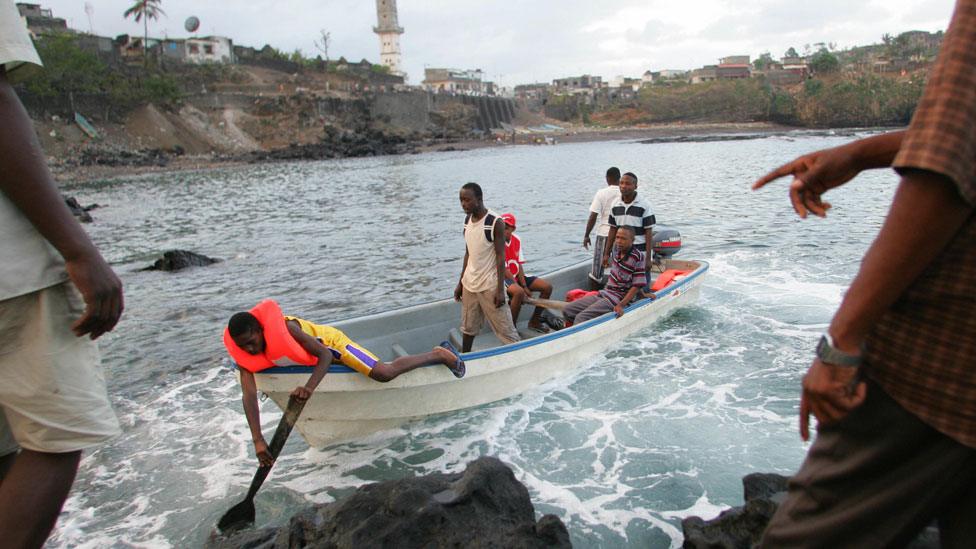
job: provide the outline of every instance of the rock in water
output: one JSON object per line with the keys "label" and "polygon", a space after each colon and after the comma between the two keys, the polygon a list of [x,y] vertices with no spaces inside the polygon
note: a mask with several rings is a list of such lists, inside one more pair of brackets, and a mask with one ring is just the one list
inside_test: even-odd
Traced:
{"label": "rock in water", "polygon": [[143,271],[157,270],[162,271],[176,271],[195,266],[205,266],[221,261],[220,259],[212,258],[194,252],[183,250],[173,250],[164,252],[163,257],[155,261],[154,264],[143,269]]}
{"label": "rock in water", "polygon": [[758,543],[768,523],[786,492],[788,477],[774,474],[753,473],[742,478],[743,482],[745,505],[724,511],[716,518],[707,522],[699,517],[689,517],[681,522],[685,539],[683,547],[687,549],[748,548]]}
{"label": "rock in water", "polygon": [[87,223],[92,222],[94,218],[87,212],[90,210],[98,207],[97,204],[86,207],[81,206],[76,198],[62,195],[66,204],[71,212],[79,221]]}
{"label": "rock in water", "polygon": [[[757,545],[775,511],[786,496],[788,477],[770,473],[754,473],[743,477],[745,505],[724,511],[714,520],[705,521],[699,517],[688,517],[682,521],[685,549],[748,549]],[[907,549],[934,549],[938,548],[938,531],[933,525],[922,531]]]}
{"label": "rock in water", "polygon": [[257,549],[312,547],[354,548],[371,547],[423,548],[469,547],[528,548],[571,547],[568,531],[559,518],[553,515],[545,515],[537,522],[528,491],[515,477],[511,469],[496,458],[483,457],[471,463],[463,473],[447,474],[436,473],[424,476],[365,485],[349,496],[335,502],[308,508],[294,515],[286,526],[238,533],[229,537],[212,536],[207,545],[215,549],[246,547]]}

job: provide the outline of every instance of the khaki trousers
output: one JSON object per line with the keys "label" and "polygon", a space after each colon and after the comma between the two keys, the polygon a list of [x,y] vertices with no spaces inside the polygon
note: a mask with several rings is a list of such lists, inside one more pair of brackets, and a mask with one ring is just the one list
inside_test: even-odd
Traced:
{"label": "khaki trousers", "polygon": [[501,307],[496,307],[494,303],[495,290],[479,292],[471,292],[464,288],[462,295],[462,311],[461,332],[466,335],[475,336],[482,330],[486,317],[492,330],[503,344],[507,344],[519,341],[519,336],[512,320],[511,310],[504,302]]}

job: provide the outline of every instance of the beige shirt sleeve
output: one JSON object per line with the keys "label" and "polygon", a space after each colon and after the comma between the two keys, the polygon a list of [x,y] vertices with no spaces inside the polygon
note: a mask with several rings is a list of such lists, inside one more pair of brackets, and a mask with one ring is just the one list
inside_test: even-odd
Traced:
{"label": "beige shirt sleeve", "polygon": [[25,20],[20,15],[13,0],[0,0],[0,64],[4,65],[8,74],[25,63],[30,63],[41,66],[41,61],[29,35]]}

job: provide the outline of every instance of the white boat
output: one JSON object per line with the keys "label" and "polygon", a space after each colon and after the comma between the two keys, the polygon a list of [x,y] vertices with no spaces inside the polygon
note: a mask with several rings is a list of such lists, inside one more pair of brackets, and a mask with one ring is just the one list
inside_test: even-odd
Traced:
{"label": "white boat", "polygon": [[[696,302],[708,266],[706,262],[665,259],[652,278],[668,268],[690,271],[656,293],[656,300],[644,299],[633,302],[619,319],[612,313],[561,330],[543,334],[528,330],[526,324],[533,306],[523,306],[519,331],[522,341],[503,346],[487,327],[476,339],[472,351],[462,355],[468,369],[465,377],[457,380],[443,364],[421,367],[386,383],[374,381],[343,365],[334,364],[307,403],[296,426],[311,447],[321,448],[329,444],[397,426],[414,419],[476,406],[504,399],[527,391],[554,378],[573,372],[620,341],[675,309]],[[460,306],[452,298],[330,323],[386,362],[403,355],[426,352],[447,338],[460,350]],[[258,389],[267,394],[282,410],[286,407],[291,390],[308,380],[312,367],[288,366],[269,369],[255,375]],[[554,286],[554,296],[561,296],[571,289],[588,287],[589,261],[544,275]]]}

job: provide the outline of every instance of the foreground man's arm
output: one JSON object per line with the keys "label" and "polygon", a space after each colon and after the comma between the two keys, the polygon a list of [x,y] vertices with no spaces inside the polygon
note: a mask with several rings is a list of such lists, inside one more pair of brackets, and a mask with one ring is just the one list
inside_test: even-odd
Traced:
{"label": "foreground man's arm", "polygon": [[73,324],[72,329],[79,337],[88,334],[93,340],[113,329],[120,317],[123,309],[122,283],[103,258],[66,206],[48,170],[30,119],[7,79],[5,69],[0,65],[0,117],[5,130],[0,132],[0,189],[36,228],[41,235],[56,248],[65,260],[67,274],[83,296],[86,307],[84,314]]}
{"label": "foreground man's arm", "polygon": [[[850,354],[858,354],[870,328],[946,246],[972,212],[972,207],[966,203],[948,178],[930,172],[914,170],[903,177],[881,230],[863,259],[861,267],[845,296],[828,329],[838,349]],[[807,211],[823,217],[831,205],[820,200],[823,192],[847,182],[863,169],[891,165],[905,132],[894,132],[804,156],[773,171],[756,182],[752,188],[758,188],[779,177],[792,174],[795,178],[790,187],[790,199],[799,216],[805,217]],[[814,361],[803,381],[800,410],[800,432],[804,440],[809,440],[809,413],[825,424],[838,421],[863,402],[866,392],[865,383],[856,381],[856,369]]]}
{"label": "foreground man's arm", "polygon": [[838,147],[818,151],[804,155],[775,169],[759,179],[752,185],[752,189],[756,190],[779,178],[790,175],[794,177],[789,189],[790,200],[797,214],[802,218],[806,218],[808,212],[823,218],[831,205],[821,200],[821,195],[830,189],[840,186],[854,178],[860,172],[869,169],[889,167],[898,151],[906,132],[896,131],[859,140]]}

